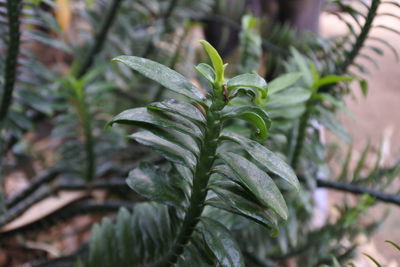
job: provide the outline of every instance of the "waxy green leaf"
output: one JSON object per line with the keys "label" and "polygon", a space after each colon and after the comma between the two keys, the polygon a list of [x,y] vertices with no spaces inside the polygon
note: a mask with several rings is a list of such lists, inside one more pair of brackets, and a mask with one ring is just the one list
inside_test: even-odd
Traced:
{"label": "waxy green leaf", "polygon": [[294,60],[298,68],[301,72],[303,76],[302,77],[307,87],[311,87],[313,84],[314,80],[313,75],[310,69],[310,65],[306,58],[296,49],[293,47],[291,47],[290,50]]}
{"label": "waxy green leaf", "polygon": [[199,138],[202,134],[201,130],[195,125],[186,119],[182,118],[179,118],[179,116],[166,116],[160,113],[152,112],[147,109],[148,108],[139,108],[129,109],[122,112],[116,116],[109,122],[107,123],[106,127],[108,127],[115,123],[117,123],[143,127],[144,124],[148,124],[153,125],[164,128],[177,130],[178,131],[193,137],[194,138]]}
{"label": "waxy green leaf", "polygon": [[129,136],[131,138],[142,144],[150,147],[158,151],[168,160],[176,163],[181,164],[190,168],[193,169],[196,165],[197,160],[195,156],[189,151],[176,144],[166,140],[156,135],[149,131],[140,131]]}
{"label": "waxy green leaf", "polygon": [[237,118],[242,119],[254,125],[258,130],[258,135],[261,141],[263,141],[267,138],[269,129],[271,125],[271,121],[267,113],[262,109],[255,106],[236,106],[232,107],[226,106],[222,111],[221,115],[223,119],[228,119]]}
{"label": "waxy green leaf", "polygon": [[302,76],[302,72],[292,72],[294,73],[290,73],[284,74],[278,77],[271,81],[268,85],[268,95],[271,95],[276,93],[295,84],[298,79]]}
{"label": "waxy green leaf", "polygon": [[214,85],[221,86],[224,82],[224,74],[225,66],[223,63],[222,59],[215,48],[209,43],[205,40],[201,40],[200,43],[206,51],[211,61],[215,71],[216,75],[215,80],[212,82],[216,84]]}
{"label": "waxy green leaf", "polygon": [[244,267],[244,261],[239,247],[231,235],[230,231],[226,227],[220,223],[210,218],[206,217],[201,217],[202,226],[200,230],[209,249],[211,253],[213,253],[215,257],[218,261],[221,266],[226,267]]}
{"label": "waxy green leaf", "polygon": [[314,83],[313,88],[318,88],[325,85],[332,84],[345,81],[347,82],[355,80],[355,78],[353,77],[345,76],[333,75],[329,75],[319,79],[319,80]]}
{"label": "waxy green leaf", "polygon": [[249,196],[249,193],[236,183],[232,181],[226,180],[226,177],[221,177],[220,181],[216,181],[211,184],[210,188],[216,195],[216,197],[208,199],[206,203],[209,205],[216,207],[247,218],[265,226],[272,229],[277,230],[277,221],[275,213],[258,204],[258,202],[254,200],[254,196]]}
{"label": "waxy green leaf", "polygon": [[216,74],[213,68],[209,65],[205,63],[200,63],[200,64],[195,67],[195,68],[206,80],[212,84],[213,84],[215,79],[216,79]]}
{"label": "waxy green leaf", "polygon": [[193,121],[198,122],[204,125],[205,121],[205,118],[203,114],[194,106],[186,102],[178,101],[179,100],[169,99],[171,100],[167,100],[160,102],[156,102],[148,105],[147,108],[151,110],[160,110],[178,115],[179,115]]}
{"label": "waxy green leaf", "polygon": [[178,189],[173,187],[169,174],[162,170],[149,163],[141,163],[139,166],[130,172],[126,181],[129,187],[139,194],[147,198],[164,204],[180,206],[182,202],[185,198],[183,192]]}
{"label": "waxy green leaf", "polygon": [[299,182],[297,177],[293,170],[286,162],[264,146],[256,142],[244,137],[238,135],[232,134],[225,134],[220,138],[234,142],[242,146],[252,158],[258,162],[262,167],[276,175],[280,177],[296,190],[299,191]]}
{"label": "waxy green leaf", "polygon": [[241,156],[234,153],[230,153],[220,154],[219,153],[219,157],[223,159],[227,166],[235,173],[237,177],[248,190],[253,193],[255,197],[259,200],[261,204],[272,209],[282,218],[286,220],[288,213],[287,207],[282,195],[278,188],[268,174],[260,169],[253,163]]}
{"label": "waxy green leaf", "polygon": [[131,216],[129,212],[126,208],[121,208],[118,213],[116,220],[115,227],[117,242],[118,250],[122,266],[127,266],[135,262],[135,258],[133,253],[131,253],[131,250],[135,245],[131,228],[130,217]]}
{"label": "waxy green leaf", "polygon": [[[243,74],[232,78],[228,80],[227,87],[229,92],[233,91],[233,93],[229,95],[234,96],[237,89],[241,88],[245,90],[250,90],[254,92],[257,92],[261,95],[262,98],[265,98],[267,94],[267,84],[265,80],[260,76],[257,74]],[[254,91],[254,89],[258,90]]]}
{"label": "waxy green leaf", "polygon": [[195,127],[191,128],[190,125],[186,126],[182,122],[182,120],[175,121],[168,118],[159,115],[163,115],[150,112],[144,108],[137,108],[135,109],[127,110],[115,117],[112,121],[108,123],[106,127],[107,127],[113,123],[120,123],[124,124],[133,125],[149,131],[153,133],[153,134],[178,145],[185,149],[189,150],[191,152],[195,155],[198,155],[199,151],[199,147],[195,140],[193,134],[196,130],[191,131],[191,129],[197,129],[198,134],[200,134],[200,130]]}
{"label": "waxy green leaf", "polygon": [[388,240],[385,240],[385,242],[389,244],[395,248],[400,252],[400,245],[397,244],[392,241]]}
{"label": "waxy green leaf", "polygon": [[311,96],[311,92],[308,90],[303,89],[298,87],[294,87],[289,89],[273,95],[269,98],[268,99],[266,103],[266,108],[279,108],[291,106],[296,105],[303,103],[305,103]]}
{"label": "waxy green leaf", "polygon": [[[288,119],[292,120],[300,117],[305,111],[306,110],[305,103],[301,103],[303,104],[295,105],[283,108],[276,108],[270,109],[266,106],[266,110],[271,118],[273,120],[277,118],[281,118]],[[274,125],[277,125],[277,121],[275,121]]]}
{"label": "waxy green leaf", "polygon": [[317,107],[317,110],[320,114],[319,118],[319,122],[327,128],[333,133],[339,137],[344,141],[349,143],[351,141],[351,137],[344,127],[343,126],[335,117],[333,113],[321,107]]}
{"label": "waxy green leaf", "polygon": [[200,90],[192,84],[183,76],[177,72],[163,65],[151,60],[143,58],[132,56],[120,56],[112,60],[126,64],[129,67],[133,69],[141,74],[146,77],[160,84],[166,88],[179,94],[184,95],[193,100],[199,101],[204,98],[204,97]]}

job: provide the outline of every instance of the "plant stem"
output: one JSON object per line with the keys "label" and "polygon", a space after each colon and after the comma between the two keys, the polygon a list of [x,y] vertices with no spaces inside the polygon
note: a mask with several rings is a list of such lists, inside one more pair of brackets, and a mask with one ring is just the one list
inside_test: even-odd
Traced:
{"label": "plant stem", "polygon": [[196,226],[199,221],[202,214],[207,193],[207,187],[214,161],[216,157],[216,151],[218,144],[218,140],[222,127],[220,119],[220,111],[225,105],[223,99],[222,88],[216,88],[215,91],[214,101],[206,113],[206,129],[203,141],[200,149],[200,153],[195,171],[194,170],[192,192],[188,209],[186,213],[181,226],[174,243],[168,254],[158,263],[154,266],[161,267],[173,266],[177,262],[178,258],[184,251],[184,247],[188,244]]}
{"label": "plant stem", "polygon": [[116,16],[119,7],[123,0],[114,0],[112,3],[110,8],[107,13],[98,33],[94,36],[94,44],[92,45],[83,62],[80,66],[77,72],[77,78],[80,78],[85,75],[93,63],[95,56],[100,52],[105,41],[110,28]]}
{"label": "plant stem", "polygon": [[[95,163],[94,142],[89,111],[85,99],[85,93],[82,87],[81,94],[77,96],[78,102],[78,111],[81,117],[85,141],[84,142],[86,157],[86,167],[84,175],[86,181],[89,182],[94,178],[95,174]],[[110,28],[116,16],[119,7],[123,0],[114,0],[111,5],[107,13],[98,33],[94,36],[94,42],[86,56],[83,62],[80,66],[76,75],[78,79],[84,76],[88,71],[93,63],[95,56],[100,52],[105,41]]]}
{"label": "plant stem", "polygon": [[2,129],[12,102],[12,98],[16,79],[17,67],[17,58],[19,53],[20,39],[20,20],[19,20],[21,9],[21,0],[7,0],[6,5],[7,9],[9,42],[5,64],[5,72],[4,79],[5,79],[0,107],[0,214],[2,214],[6,211],[3,181],[2,161],[5,151],[5,141],[2,135],[3,134]]}
{"label": "plant stem", "polygon": [[333,181],[329,181],[321,179],[316,179],[317,185],[319,187],[328,188],[340,191],[347,192],[354,194],[367,194],[381,201],[398,205],[400,205],[400,195],[392,194],[388,194],[381,192],[382,191],[372,189],[357,185],[339,182]]}
{"label": "plant stem", "polygon": [[[368,37],[368,35],[372,27],[372,24],[377,14],[377,10],[382,0],[373,0],[370,7],[364,24],[359,35],[358,36],[354,45],[352,46],[352,50],[348,53],[344,62],[340,63],[337,68],[339,75],[347,72],[348,67],[353,63],[355,59],[358,55]],[[307,128],[312,106],[309,100],[306,107],[306,111],[303,115],[300,120],[299,130],[297,138],[296,145],[292,159],[291,166],[295,169],[297,168],[299,159],[303,146]]]}
{"label": "plant stem", "polygon": [[91,122],[89,110],[88,106],[86,102],[86,96],[84,88],[79,88],[79,94],[76,90],[76,97],[78,102],[77,105],[78,113],[81,119],[82,126],[83,130],[84,140],[84,146],[86,157],[86,166],[84,176],[85,180],[88,182],[92,181],[95,175],[95,161],[94,144],[94,140],[92,132]]}
{"label": "plant stem", "polygon": [[367,40],[369,33],[372,28],[372,24],[377,14],[377,10],[381,2],[381,0],[372,0],[371,6],[370,7],[364,24],[359,35],[357,36],[355,44],[352,46],[352,50],[347,54],[345,61],[340,64],[339,65],[337,69],[338,69],[339,74],[341,74],[346,73],[349,66],[353,63],[355,59],[358,55],[363,47],[366,40]]}
{"label": "plant stem", "polygon": [[308,128],[308,122],[311,116],[312,102],[309,100],[306,105],[306,109],[305,113],[301,116],[298,131],[294,150],[292,159],[291,160],[291,165],[294,170],[296,170],[297,169],[300,157],[303,147],[306,136],[307,126]]}
{"label": "plant stem", "polygon": [[3,88],[3,92],[0,109],[0,132],[3,127],[4,121],[7,115],[10,106],[12,102],[12,96],[15,82],[16,78],[17,64],[17,59],[19,51],[20,41],[20,23],[19,18],[21,10],[21,0],[7,0],[8,31],[9,37],[9,43],[8,47],[6,60],[5,65],[5,82]]}

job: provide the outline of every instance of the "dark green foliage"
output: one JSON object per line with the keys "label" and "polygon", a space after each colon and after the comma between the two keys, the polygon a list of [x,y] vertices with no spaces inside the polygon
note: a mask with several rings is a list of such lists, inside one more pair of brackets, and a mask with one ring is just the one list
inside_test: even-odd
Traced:
{"label": "dark green foliage", "polygon": [[[209,205],[249,218],[275,229],[278,217],[287,219],[287,209],[284,199],[274,181],[265,171],[270,171],[281,177],[291,186],[298,188],[297,177],[286,163],[258,143],[243,136],[221,136],[224,119],[243,118],[258,127],[260,139],[265,139],[270,123],[267,113],[254,106],[230,107],[224,107],[238,94],[237,89],[242,88],[243,93],[253,97],[266,95],[267,84],[259,76],[252,74],[243,74],[228,80],[223,76],[225,67],[216,51],[207,42],[202,42],[213,64],[214,80],[210,81],[213,89],[207,96],[203,96],[197,88],[189,83],[183,76],[159,64],[146,59],[126,56],[117,59],[145,76],[158,82],[174,92],[185,95],[198,103],[205,110],[205,114],[190,104],[171,100],[152,104],[145,108],[138,108],[125,111],[114,118],[109,124],[117,123],[134,125],[144,129],[129,136],[143,145],[151,146],[175,166],[167,172],[144,163],[129,173],[128,183],[131,188],[141,195],[154,201],[169,205],[169,210],[177,220],[174,224],[177,228],[176,236],[169,239],[157,235],[161,221],[145,224],[148,228],[137,232],[140,239],[128,241],[144,247],[143,251],[148,252],[146,245],[148,239],[154,240],[163,250],[152,249],[153,254],[149,256],[142,253],[133,253],[137,263],[156,262],[156,266],[168,266],[180,261],[181,256],[187,262],[192,261],[186,251],[193,244],[197,250],[208,251],[208,260],[218,262],[223,266],[244,266],[244,261],[240,251],[230,233],[229,229],[207,217],[204,207],[208,204],[207,199],[211,197]],[[263,165],[263,170],[236,152],[224,152],[219,147],[222,140],[233,141],[251,155],[255,152],[254,159]],[[113,243],[114,237],[106,238],[108,245],[99,245],[100,239],[91,241],[91,257],[90,263],[95,265],[105,261],[99,260],[101,254],[110,253],[107,247]],[[112,232],[110,222],[105,220],[100,228],[95,227],[93,236],[103,236],[120,231],[117,226]],[[107,259],[108,264],[120,265],[125,259],[116,253]],[[183,178],[175,171],[182,168],[188,169]],[[227,203],[220,206],[218,199],[232,199],[231,204]],[[117,225],[129,219],[117,217]],[[214,195],[207,191],[209,187],[218,197],[212,201]],[[163,239],[173,243],[160,245]],[[141,207],[138,203],[134,209],[134,213]],[[142,219],[147,216],[155,216],[155,214],[143,214]],[[265,158],[259,157],[263,152],[268,154]],[[179,113],[185,105],[187,112]],[[197,231],[204,239],[198,240]],[[198,227],[199,220],[203,223]],[[135,265],[133,260],[130,265]]]}
{"label": "dark green foliage", "polygon": [[[53,166],[33,177],[27,188],[2,202],[8,209],[0,218],[0,226],[7,225],[39,202],[62,191],[83,191],[103,190],[106,194],[104,202],[80,199],[29,225],[0,235],[2,242],[17,236],[34,240],[36,232],[46,231],[62,220],[81,214],[116,212],[121,207],[116,217],[107,218],[93,228],[89,246],[85,244],[74,254],[45,262],[44,267],[77,262],[77,266],[250,266],[267,266],[288,265],[288,259],[300,266],[339,266],[348,263],[355,254],[357,235],[370,235],[382,219],[374,221],[364,214],[378,201],[400,205],[399,190],[393,183],[400,173],[399,163],[382,169],[380,152],[372,165],[368,164],[374,146],[368,144],[355,164],[351,144],[346,155],[334,154],[323,140],[323,127],[346,142],[352,142],[347,132],[336,118],[337,111],[346,111],[343,99],[352,81],[358,82],[366,95],[368,86],[360,74],[350,74],[349,67],[368,71],[364,59],[375,65],[375,56],[381,56],[385,45],[398,57],[396,49],[388,42],[369,34],[374,27],[398,34],[397,30],[373,23],[378,15],[395,17],[394,13],[377,14],[380,4],[399,9],[399,4],[387,1],[372,0],[370,5],[360,0],[334,1],[341,11],[336,15],[348,26],[349,34],[330,38],[295,32],[293,25],[276,23],[272,18],[245,16],[245,2],[241,0],[215,1],[201,0],[80,1],[73,9],[74,17],[79,23],[70,25],[72,36],[63,31],[53,15],[45,10],[55,8],[53,1],[0,1],[0,24],[0,45],[1,95],[3,120],[1,142],[6,161],[5,175],[20,170],[18,163],[26,157],[31,165],[47,168],[38,155],[31,153],[35,145],[22,136],[41,133],[44,124],[48,129],[45,137],[56,141],[57,154],[50,152]],[[192,69],[200,54],[190,39],[203,25],[192,21],[218,22],[221,34],[217,37],[225,55],[230,53],[239,39],[238,55],[231,57],[229,70],[215,49],[205,41],[201,42],[212,64],[201,63]],[[356,205],[350,205],[346,199],[337,203],[339,218],[328,218],[318,227],[312,222],[316,212],[315,190],[321,187],[360,195]],[[27,46],[18,44],[16,36],[30,44],[45,45],[62,58],[62,66],[45,63]],[[341,169],[336,178],[330,171],[329,160],[334,156],[340,158]],[[109,59],[122,54],[133,55],[117,57],[112,64]],[[20,23],[19,31],[11,28],[18,28],[11,20]],[[353,3],[360,4],[362,8],[354,8]],[[124,127],[109,127],[122,123]],[[102,130],[107,121],[107,131]],[[112,119],[110,114],[119,114]]]}

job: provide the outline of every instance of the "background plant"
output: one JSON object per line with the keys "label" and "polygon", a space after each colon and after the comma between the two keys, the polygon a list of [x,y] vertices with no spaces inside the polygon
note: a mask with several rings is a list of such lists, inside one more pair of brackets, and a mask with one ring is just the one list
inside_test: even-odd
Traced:
{"label": "background plant", "polygon": [[[207,39],[217,47],[230,64],[226,74],[230,78],[242,73],[257,72],[268,81],[266,93],[261,95],[257,90],[242,91],[229,103],[234,107],[246,105],[262,109],[272,121],[271,125],[264,123],[268,130],[268,138],[261,143],[294,167],[301,183],[299,195],[287,191],[284,184],[276,180],[288,208],[288,222],[279,224],[279,235],[275,238],[257,238],[269,235],[267,229],[240,217],[214,214],[230,231],[233,238],[241,241],[248,238],[254,242],[240,242],[240,248],[247,264],[257,265],[286,263],[287,259],[311,265],[345,263],[353,257],[357,244],[351,242],[344,246],[346,240],[359,234],[370,235],[382,220],[374,220],[363,215],[378,201],[399,204],[398,189],[394,184],[399,172],[398,164],[388,167],[380,167],[379,152],[375,164],[369,168],[366,163],[375,153],[367,146],[353,168],[350,163],[355,161],[351,145],[344,145],[346,151],[332,150],[333,145],[322,142],[321,124],[345,141],[350,142],[346,129],[334,118],[338,111],[346,111],[343,99],[350,91],[349,83],[357,81],[366,95],[366,60],[376,65],[368,50],[379,56],[383,53],[382,46],[388,47],[396,57],[398,51],[385,40],[374,37],[371,29],[378,28],[396,33],[395,29],[376,24],[375,19],[380,16],[395,16],[396,2],[372,1],[370,5],[360,1],[335,1],[336,11],[329,7],[348,27],[350,34],[325,38],[317,35],[314,23],[302,24],[297,21],[310,7],[305,5],[295,13],[281,0],[277,14],[271,6],[273,1],[92,1],[24,1],[1,1],[1,39],[2,101],[6,101],[2,130],[2,174],[9,182],[20,169],[31,183],[28,187],[2,201],[4,213],[0,218],[0,224],[8,227],[41,201],[60,192],[83,190],[88,196],[73,202],[22,227],[2,232],[0,237],[7,250],[16,235],[24,237],[18,246],[23,247],[26,240],[39,240],[40,234],[52,226],[61,227],[62,223],[83,214],[98,213],[102,215],[118,211],[120,207],[126,207],[135,216],[136,209],[145,211],[149,206],[135,203],[145,200],[126,186],[125,179],[130,169],[137,167],[142,160],[164,166],[167,172],[175,173],[160,155],[134,142],[125,142],[122,137],[126,132],[118,126],[103,132],[103,124],[122,110],[176,96],[164,87],[134,72],[123,64],[110,64],[110,59],[120,54],[125,54],[149,58],[179,71],[199,88],[210,89],[209,81],[191,72],[191,66],[202,57],[190,39],[199,28],[204,29]],[[319,230],[311,225],[315,207],[312,196],[320,186],[364,196],[355,205],[347,198],[337,206],[341,218],[330,218]],[[88,248],[84,243],[73,255],[47,262],[35,259],[47,257],[43,252],[27,254],[34,264],[75,263],[77,258],[86,259]],[[246,120],[230,119],[225,122],[226,131],[259,140],[259,134]],[[28,137],[34,134],[34,140],[56,140],[56,146],[45,153],[36,151],[37,143]],[[333,158],[339,158],[340,169],[338,174],[332,173],[329,162]],[[233,143],[225,142],[220,149],[240,151]],[[392,6],[393,13],[378,13],[379,6]],[[315,12],[310,20],[326,7],[315,0]],[[250,115],[251,120],[259,127],[263,126],[258,116]],[[95,200],[95,190],[105,192],[104,197]],[[182,142],[190,141],[183,134],[177,133]],[[37,52],[38,47],[45,47],[46,54]],[[304,29],[313,30],[314,34],[305,34]],[[250,11],[256,16],[242,16]],[[44,55],[57,55],[48,60]],[[9,30],[19,24],[19,30]],[[211,202],[223,196],[221,192]],[[359,222],[365,222],[364,231]],[[238,54],[233,53],[238,45]]]}

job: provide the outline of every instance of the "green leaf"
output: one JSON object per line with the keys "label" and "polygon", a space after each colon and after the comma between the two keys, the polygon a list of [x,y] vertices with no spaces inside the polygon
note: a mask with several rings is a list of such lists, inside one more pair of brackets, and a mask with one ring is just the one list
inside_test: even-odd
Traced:
{"label": "green leaf", "polygon": [[118,249],[117,249],[122,265],[120,266],[128,266],[134,262],[135,262],[134,254],[130,251],[135,245],[131,229],[130,220],[130,215],[129,211],[125,208],[121,208],[118,213],[116,220],[116,234]]}
{"label": "green leaf", "polygon": [[382,38],[371,36],[367,37],[371,40],[374,40],[383,44],[392,51],[392,52],[396,58],[396,61],[399,61],[400,57],[399,58],[399,54],[394,46],[390,44],[391,43],[386,40]]}
{"label": "green leaf", "polygon": [[99,266],[103,266],[102,263],[103,257],[102,252],[103,254],[103,250],[102,246],[103,242],[101,242],[102,238],[102,235],[100,225],[96,223],[93,227],[91,231],[90,240],[90,251],[89,262],[92,263],[87,265],[90,267]]}
{"label": "green leaf", "polygon": [[323,108],[319,107],[317,107],[317,109],[320,114],[319,118],[319,122],[327,128],[333,133],[339,137],[346,142],[350,142],[351,141],[351,137],[347,132],[343,126],[337,120],[331,112]]}
{"label": "green leaf", "polygon": [[85,266],[80,258],[78,258],[77,262],[72,266],[76,267],[85,267]]}
{"label": "green leaf", "polygon": [[[131,253],[134,253],[138,261],[139,259],[139,264],[132,263],[133,266],[142,266],[148,264],[143,264],[154,260],[167,252],[175,235],[176,227],[174,227],[176,222],[173,218],[174,208],[152,202],[143,202],[135,205],[131,220],[131,231],[133,232],[134,238],[135,246],[131,247]],[[103,253],[111,253],[109,251]],[[116,265],[108,265],[112,267]]]}
{"label": "green leaf", "polygon": [[184,95],[193,100],[197,101],[201,101],[204,97],[199,89],[193,85],[183,76],[177,72],[163,65],[148,59],[132,56],[120,56],[112,60],[117,61],[125,64],[129,67],[137,71],[144,76],[160,84],[166,88],[176,93]]}
{"label": "green leaf", "polygon": [[293,47],[291,47],[290,50],[294,60],[298,68],[301,72],[304,75],[302,76],[304,80],[306,85],[309,87],[311,87],[313,83],[313,79],[312,74],[310,71],[308,63],[305,57],[299,53],[300,52]]}
{"label": "green leaf", "polygon": [[324,93],[318,93],[313,96],[315,97],[324,101],[325,101],[331,105],[339,109],[343,110],[350,115],[351,115],[351,113],[346,107],[343,102],[337,99],[330,94]]}
{"label": "green leaf", "polygon": [[341,267],[341,266],[336,257],[332,256],[331,259],[332,257],[333,266],[331,267]]}
{"label": "green leaf", "polygon": [[277,187],[273,181],[268,175],[268,174],[257,167],[256,165],[245,158],[236,154],[228,152],[230,153],[219,154],[220,158],[222,158],[228,167],[235,173],[237,177],[250,192],[252,192],[263,205],[270,208],[276,212],[279,216],[286,220],[288,212],[287,207],[282,195]]}
{"label": "green leaf", "polygon": [[297,191],[299,190],[299,182],[297,177],[293,170],[290,166],[274,153],[262,145],[254,141],[244,137],[238,135],[230,134],[225,134],[220,138],[234,142],[242,146],[252,158],[258,162],[262,167],[283,179],[289,185]]}
{"label": "green leaf", "polygon": [[226,227],[220,223],[210,218],[206,217],[201,217],[202,226],[201,228],[201,232],[204,238],[205,242],[209,249],[214,255],[217,260],[221,266],[226,267],[244,267],[244,261],[239,247],[231,235],[230,231]]}
{"label": "green leaf", "polygon": [[174,266],[185,267],[194,267],[192,266],[210,267],[215,266],[215,259],[212,253],[208,252],[206,246],[204,242],[204,238],[199,234],[195,233],[192,237],[191,242],[185,246],[185,249],[182,256],[178,258],[178,262]]}
{"label": "green leaf", "polygon": [[203,126],[205,122],[205,118],[204,115],[200,112],[201,111],[191,104],[184,102],[172,99],[169,100],[167,100],[160,102],[156,102],[148,105],[147,108],[151,110],[160,110],[168,112],[185,117],[185,118],[202,124]]}
{"label": "green leaf", "polygon": [[353,174],[353,181],[355,181],[360,178],[361,171],[365,168],[365,164],[368,154],[370,147],[370,142],[369,140],[367,144],[364,148],[358,161]]}
{"label": "green leaf", "polygon": [[382,267],[382,266],[376,259],[369,255],[365,253],[361,253],[370,259],[377,267]]}
{"label": "green leaf", "polygon": [[[118,261],[118,253],[106,253],[107,255],[104,254],[105,251],[112,251],[116,248],[113,247],[116,243],[115,229],[113,224],[109,218],[104,218],[101,226],[97,224],[93,227],[90,241],[91,247],[91,253],[89,260],[92,264],[88,266],[97,266],[101,267],[112,266]],[[104,240],[108,240],[105,243]]]}
{"label": "green leaf", "polygon": [[320,79],[314,83],[313,88],[318,88],[324,86],[324,85],[333,84],[340,82],[346,81],[347,82],[355,80],[355,78],[353,77],[345,76],[333,75],[329,75]]}
{"label": "green leaf", "polygon": [[106,124],[106,128],[116,123],[131,125],[146,128],[145,125],[152,125],[160,127],[167,129],[173,129],[193,137],[194,138],[199,138],[202,134],[201,130],[197,126],[183,118],[179,118],[176,116],[166,116],[158,112],[152,112],[148,110],[154,109],[154,104],[148,109],[143,107],[139,108],[129,109],[122,112],[116,116],[109,122]]}
{"label": "green leaf", "polygon": [[238,87],[234,89],[229,93],[229,99],[232,99],[243,94],[248,96],[257,103],[263,102],[260,98],[258,89],[249,87],[243,88],[245,87]]}
{"label": "green leaf", "polygon": [[139,166],[130,172],[126,181],[129,187],[139,194],[149,199],[166,204],[171,205],[180,206],[184,197],[182,192],[173,187],[170,180],[169,174],[154,166],[154,164],[146,163],[141,163]]}
{"label": "green leaf", "polygon": [[210,205],[244,217],[254,221],[271,229],[277,230],[277,222],[276,215],[271,211],[267,210],[251,198],[253,197],[248,195],[250,194],[242,188],[235,182],[223,180],[223,176],[220,181],[216,181],[210,184],[210,188],[216,195],[216,197],[208,199],[206,203]]}
{"label": "green leaf", "polygon": [[192,153],[187,150],[176,144],[166,140],[156,135],[149,131],[141,131],[128,136],[131,138],[144,145],[151,147],[156,150],[160,152],[167,160],[186,166],[192,169],[196,166],[196,162],[197,162],[196,158]]}
{"label": "green leaf", "polygon": [[216,79],[216,74],[213,68],[209,65],[205,63],[201,63],[194,68],[208,81],[212,84],[213,84],[215,79]]}
{"label": "green leaf", "polygon": [[[303,104],[295,105],[287,107],[277,108],[269,109],[271,108],[266,107],[266,110],[273,121],[276,118],[280,118],[292,120],[298,118],[304,113],[306,108],[305,107],[304,102]],[[278,121],[274,121],[274,125],[276,126],[278,125]]]}
{"label": "green leaf", "polygon": [[296,82],[303,74],[300,72],[291,72],[293,73],[288,73],[280,76],[271,81],[268,85],[268,95],[271,95],[291,86],[296,83]]}
{"label": "green leaf", "polygon": [[358,57],[363,58],[371,63],[377,70],[379,69],[379,65],[377,61],[374,58],[367,54],[361,53],[360,54],[359,52]]}
{"label": "green leaf", "polygon": [[201,40],[200,43],[206,51],[211,61],[215,71],[216,75],[215,80],[212,82],[216,84],[216,85],[221,86],[224,82],[224,71],[225,67],[221,58],[217,51],[211,44],[204,40]]}
{"label": "green leaf", "polygon": [[400,35],[400,31],[396,29],[386,25],[378,25],[373,27],[378,28],[384,29],[386,30],[394,33]]}
{"label": "green leaf", "polygon": [[400,246],[395,243],[394,242],[389,240],[385,240],[385,242],[391,245],[395,248],[400,251]]}
{"label": "green leaf", "polygon": [[308,64],[310,68],[311,72],[312,80],[314,83],[314,84],[318,81],[320,80],[320,76],[317,68],[315,64],[310,60],[308,60]]}
{"label": "green leaf", "polygon": [[352,157],[352,150],[353,152],[352,146],[349,146],[348,153],[347,151],[346,156],[344,162],[341,164],[343,165],[342,169],[338,178],[339,181],[346,181],[348,177],[349,167]]}
{"label": "green leaf", "polygon": [[47,115],[51,115],[53,111],[52,107],[52,103],[51,105],[48,100],[37,94],[28,89],[21,89],[20,91],[19,89],[19,94],[24,97],[20,100],[23,102],[27,105],[38,111]]}
{"label": "green leaf", "polygon": [[71,48],[71,47],[66,44],[66,42],[58,38],[55,38],[43,32],[44,31],[30,29],[29,32],[29,37],[31,41],[36,41],[47,46],[52,47],[58,50],[60,50],[68,54],[74,53],[73,52]]}
{"label": "green leaf", "polygon": [[[188,150],[194,154],[194,155],[198,155],[199,151],[199,147],[195,140],[191,137],[198,137],[196,136],[191,136],[195,131],[190,129],[195,129],[198,127],[190,127],[190,125],[185,127],[184,123],[180,120],[174,121],[167,118],[161,114],[157,117],[156,113],[147,112],[149,111],[144,108],[137,108],[135,109],[127,110],[123,112],[117,116],[110,122],[105,126],[107,127],[113,123],[121,123],[125,124],[134,125],[141,128],[149,131],[158,136],[183,148]],[[198,128],[198,134],[200,131]]]}
{"label": "green leaf", "polygon": [[297,105],[306,102],[311,96],[311,92],[308,90],[303,89],[298,87],[292,87],[278,94],[271,95],[268,99],[265,105],[266,107],[270,109],[286,107],[294,105]]}
{"label": "green leaf", "polygon": [[269,129],[271,125],[271,121],[268,115],[265,111],[260,108],[253,106],[240,106],[230,107],[226,106],[222,111],[221,115],[222,119],[226,119],[239,118],[249,122],[258,128],[258,134],[261,141],[264,141],[267,137],[268,133],[268,129]]}
{"label": "green leaf", "polygon": [[394,8],[400,8],[400,3],[399,3],[395,1],[385,1],[383,2],[382,3],[382,4],[393,5]]}
{"label": "green leaf", "polygon": [[227,85],[228,91],[232,91],[232,90],[240,88],[247,89],[247,88],[252,89],[257,89],[257,90],[260,94],[262,98],[265,98],[267,94],[267,84],[265,80],[260,76],[257,74],[242,74],[229,79]]}
{"label": "green leaf", "polygon": [[368,82],[366,80],[362,79],[359,80],[359,85],[361,89],[363,96],[366,97],[368,92]]}
{"label": "green leaf", "polygon": [[193,174],[190,169],[182,165],[177,164],[173,164],[174,167],[178,175],[183,179],[189,184],[192,185]]}

